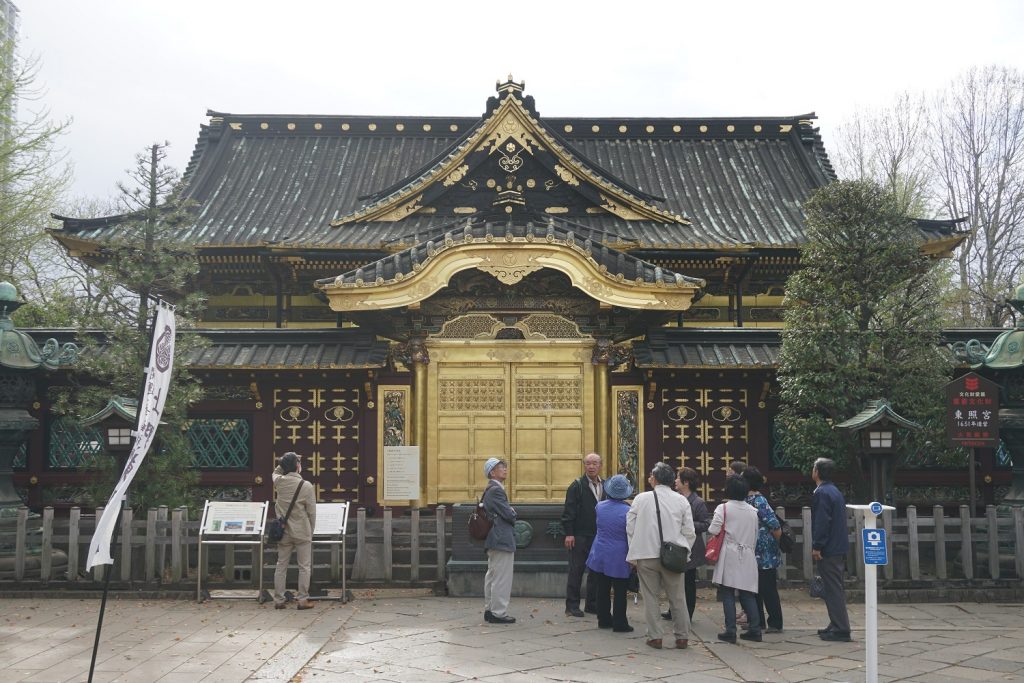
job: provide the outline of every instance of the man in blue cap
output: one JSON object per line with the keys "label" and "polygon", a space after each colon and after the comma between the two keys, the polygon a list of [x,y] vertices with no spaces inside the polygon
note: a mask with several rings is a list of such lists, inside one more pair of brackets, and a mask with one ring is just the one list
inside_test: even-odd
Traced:
{"label": "man in blue cap", "polygon": [[493,525],[485,541],[485,547],[488,559],[488,568],[484,579],[485,621],[496,624],[512,624],[517,620],[507,614],[512,586],[515,548],[514,527],[518,515],[509,502],[503,483],[508,477],[508,466],[502,459],[491,457],[484,464],[483,471],[488,480],[482,499],[484,509]]}

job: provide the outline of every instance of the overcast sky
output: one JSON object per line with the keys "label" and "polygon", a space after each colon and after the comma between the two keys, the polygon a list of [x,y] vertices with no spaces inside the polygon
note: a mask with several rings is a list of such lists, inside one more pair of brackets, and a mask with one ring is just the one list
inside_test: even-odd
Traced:
{"label": "overcast sky", "polygon": [[20,53],[39,56],[44,98],[23,108],[47,107],[54,119],[72,118],[70,132],[61,140],[75,171],[74,195],[109,197],[137,152],[152,142],[171,141],[170,163],[183,170],[207,111],[275,114],[480,115],[497,79],[511,73],[525,83],[542,116],[707,116],[796,115],[814,111],[826,136],[858,108],[886,105],[903,89],[934,91],[972,65],[997,64],[1024,68],[1024,3],[1019,0],[843,2],[571,2],[446,2],[202,0],[14,0],[21,10]]}

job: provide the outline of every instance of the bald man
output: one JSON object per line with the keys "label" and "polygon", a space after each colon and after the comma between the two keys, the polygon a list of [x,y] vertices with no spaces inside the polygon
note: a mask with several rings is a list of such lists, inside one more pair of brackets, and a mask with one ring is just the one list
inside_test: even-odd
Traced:
{"label": "bald man", "polygon": [[603,486],[599,473],[601,469],[601,457],[596,453],[590,453],[583,458],[584,475],[573,481],[568,487],[561,521],[565,537],[564,544],[568,552],[568,572],[566,592],[566,616],[583,617],[585,612],[596,614],[596,582],[588,578],[584,613],[580,610],[581,588],[587,561],[596,532],[596,504],[604,497]]}

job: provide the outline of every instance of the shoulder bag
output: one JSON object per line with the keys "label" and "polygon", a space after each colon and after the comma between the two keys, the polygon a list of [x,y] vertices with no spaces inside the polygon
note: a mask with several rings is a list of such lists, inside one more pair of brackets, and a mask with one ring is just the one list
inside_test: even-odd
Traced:
{"label": "shoulder bag", "polygon": [[289,506],[284,516],[273,520],[267,525],[266,540],[267,544],[275,544],[279,542],[283,539],[286,529],[287,520],[293,508],[304,480],[300,480]]}
{"label": "shoulder bag", "polygon": [[484,507],[483,499],[486,494],[486,489],[479,499],[477,504],[470,516],[468,522],[468,530],[471,538],[482,541],[486,540],[490,531],[493,526],[493,522],[489,517]]}
{"label": "shoulder bag", "polygon": [[660,507],[656,491],[651,491],[654,495],[658,522],[659,539],[661,548],[659,557],[662,567],[674,573],[681,573],[685,571],[688,560],[689,550],[686,546],[680,545],[670,541],[666,542],[663,537],[663,533],[662,524],[660,516]]}
{"label": "shoulder bag", "polygon": [[[725,534],[726,530],[725,526],[727,515],[727,507],[723,507],[723,521],[721,531],[710,539],[706,544],[705,557],[706,561],[710,563],[716,563],[719,557],[725,540]],[[727,503],[722,504],[727,506]]]}
{"label": "shoulder bag", "polygon": [[[781,535],[776,541],[781,552],[787,554],[793,552],[795,545],[795,536],[790,526],[787,521],[776,513],[776,517],[780,524]],[[775,514],[775,508],[766,496],[766,502]]]}

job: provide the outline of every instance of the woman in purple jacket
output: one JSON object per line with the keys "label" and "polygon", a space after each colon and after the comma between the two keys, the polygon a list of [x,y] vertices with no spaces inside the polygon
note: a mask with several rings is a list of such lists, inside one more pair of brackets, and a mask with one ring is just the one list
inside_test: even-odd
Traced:
{"label": "woman in purple jacket", "polygon": [[[596,507],[597,532],[587,562],[591,577],[597,581],[597,615],[599,628],[610,628],[616,632],[630,632],[634,630],[628,623],[626,615],[626,604],[627,582],[632,569],[626,561],[628,546],[626,531],[626,515],[631,506],[624,500],[632,495],[633,489],[627,477],[619,474],[604,481],[606,499],[599,502]],[[611,603],[611,592],[614,588],[614,608]]]}

